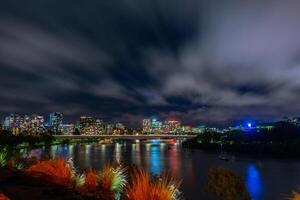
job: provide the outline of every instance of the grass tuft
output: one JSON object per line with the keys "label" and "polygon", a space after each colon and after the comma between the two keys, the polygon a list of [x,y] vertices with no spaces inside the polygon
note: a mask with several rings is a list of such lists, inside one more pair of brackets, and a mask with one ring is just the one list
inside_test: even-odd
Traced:
{"label": "grass tuft", "polygon": [[0,165],[1,167],[5,167],[7,164],[7,152],[5,151],[0,151]]}
{"label": "grass tuft", "polygon": [[168,176],[167,175],[161,176],[163,177],[151,179],[150,175],[144,170],[140,169],[135,169],[132,176],[132,180],[131,185],[127,186],[127,191],[128,199],[133,200],[171,200],[180,199],[180,193],[178,189],[180,185],[180,182],[176,181]]}
{"label": "grass tuft", "polygon": [[36,164],[33,165],[26,170],[30,175],[37,176],[45,179],[50,182],[61,185],[70,186],[71,182],[72,174],[70,166],[62,159],[54,159],[56,160],[51,160],[41,161]]}
{"label": "grass tuft", "polygon": [[96,190],[97,184],[97,178],[95,172],[91,169],[89,169],[85,178],[85,188],[90,191],[92,191]]}
{"label": "grass tuft", "polygon": [[72,178],[72,184],[74,188],[82,187],[85,183],[85,175],[83,174],[75,174]]}
{"label": "grass tuft", "polygon": [[287,198],[289,200],[300,200],[300,194],[299,193],[294,191],[291,197]]}

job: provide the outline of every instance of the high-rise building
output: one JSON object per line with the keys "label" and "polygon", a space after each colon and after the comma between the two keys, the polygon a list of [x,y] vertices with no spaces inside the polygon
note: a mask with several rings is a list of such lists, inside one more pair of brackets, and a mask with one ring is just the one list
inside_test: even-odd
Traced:
{"label": "high-rise building", "polygon": [[103,125],[102,121],[93,117],[87,116],[81,116],[80,119],[80,130],[81,134],[88,135],[93,135],[102,134],[103,132]]}
{"label": "high-rise building", "polygon": [[143,119],[143,133],[151,133],[151,119]]}
{"label": "high-rise building", "polygon": [[57,133],[61,131],[60,128],[63,123],[63,114],[59,112],[52,112],[54,113],[50,113],[49,120],[49,126],[50,130],[55,131],[53,132]]}
{"label": "high-rise building", "polygon": [[113,124],[109,124],[109,123],[105,125],[105,132],[108,136],[109,135],[113,133]]}
{"label": "high-rise building", "polygon": [[115,125],[116,129],[124,130],[125,128],[125,126],[121,123],[116,123],[116,127]]}
{"label": "high-rise building", "polygon": [[180,122],[175,119],[172,119],[164,122],[163,132],[166,133],[179,133],[181,128],[181,126]]}
{"label": "high-rise building", "polygon": [[23,132],[28,130],[29,126],[29,118],[27,115],[11,114],[5,118],[3,122],[3,129],[6,130],[10,131],[15,135],[17,135]]}
{"label": "high-rise building", "polygon": [[151,132],[154,133],[161,133],[162,129],[162,122],[161,122],[155,118],[154,117],[151,121]]}
{"label": "high-rise building", "polygon": [[72,135],[74,133],[75,129],[75,125],[73,124],[63,124],[61,125],[60,126],[60,132],[61,130],[62,134],[67,135]]}
{"label": "high-rise building", "polygon": [[30,116],[29,123],[29,130],[28,128],[29,134],[37,134],[45,132],[44,121],[44,117],[39,115],[34,114]]}

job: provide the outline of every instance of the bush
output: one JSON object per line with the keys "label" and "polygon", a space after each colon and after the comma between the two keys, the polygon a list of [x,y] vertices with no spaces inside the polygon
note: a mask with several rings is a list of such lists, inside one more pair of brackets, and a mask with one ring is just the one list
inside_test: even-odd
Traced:
{"label": "bush", "polygon": [[289,198],[287,199],[292,200],[300,200],[300,194],[296,192],[293,192],[292,196]]}
{"label": "bush", "polygon": [[38,163],[33,165],[26,170],[28,174],[35,176],[50,182],[53,183],[66,186],[70,186],[71,184],[71,180],[72,176],[71,167],[62,159],[57,159],[55,160],[50,160],[38,162]]}
{"label": "bush", "polygon": [[91,168],[90,171],[89,169],[85,178],[85,185],[84,185],[87,190],[90,191],[95,191],[97,186],[97,178],[95,173]]}
{"label": "bush", "polygon": [[223,200],[250,200],[250,197],[248,192],[244,184],[244,181],[239,177],[235,175],[230,171],[226,169],[219,167],[217,168],[210,168],[208,172],[208,181],[206,189],[211,192],[213,193]]}
{"label": "bush", "polygon": [[167,176],[166,175],[162,177],[158,177],[151,179],[150,175],[145,171],[137,168],[133,171],[131,184],[127,187],[127,196],[129,200],[169,200],[178,199],[180,198],[178,194],[178,188],[180,184],[179,182],[175,181]]}

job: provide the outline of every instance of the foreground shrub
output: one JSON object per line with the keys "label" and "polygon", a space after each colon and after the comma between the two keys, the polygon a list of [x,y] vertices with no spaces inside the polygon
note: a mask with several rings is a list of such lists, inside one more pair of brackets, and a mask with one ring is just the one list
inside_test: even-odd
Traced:
{"label": "foreground shrub", "polygon": [[89,169],[85,178],[85,185],[84,183],[85,188],[89,191],[95,191],[97,186],[97,178],[95,172],[91,169]]}
{"label": "foreground shrub", "polygon": [[101,189],[112,192],[118,196],[123,192],[127,182],[126,168],[125,168],[121,166],[115,168],[110,165],[107,165],[101,170],[97,173],[97,181],[100,188]]}
{"label": "foreground shrub", "polygon": [[7,197],[2,193],[0,193],[0,200],[11,200]]}
{"label": "foreground shrub", "polygon": [[85,182],[85,175],[83,174],[74,174],[71,179],[73,187],[76,188],[84,186]]}
{"label": "foreground shrub", "polygon": [[71,182],[72,175],[71,168],[63,159],[55,159],[57,160],[53,160],[41,161],[36,164],[33,165],[26,170],[29,174],[40,178],[50,182],[53,183],[66,186],[70,186]]}
{"label": "foreground shrub", "polygon": [[220,198],[223,200],[250,200],[250,197],[248,192],[244,184],[244,181],[239,177],[235,175],[230,171],[226,169],[220,167],[218,168],[210,168],[208,172],[208,177],[207,190],[215,194]]}
{"label": "foreground shrub", "polygon": [[167,177],[166,175],[160,178],[156,177],[156,178],[151,179],[150,175],[144,170],[140,169],[135,169],[132,175],[132,180],[130,185],[128,186],[127,191],[127,195],[128,199],[133,200],[168,200],[179,199],[180,197],[179,193],[178,188],[180,185],[180,183],[172,179]]}
{"label": "foreground shrub", "polygon": [[7,164],[7,152],[2,150],[1,152],[0,150],[0,167],[5,167]]}
{"label": "foreground shrub", "polygon": [[293,192],[292,196],[289,198],[287,199],[292,200],[300,200],[300,194],[297,192]]}

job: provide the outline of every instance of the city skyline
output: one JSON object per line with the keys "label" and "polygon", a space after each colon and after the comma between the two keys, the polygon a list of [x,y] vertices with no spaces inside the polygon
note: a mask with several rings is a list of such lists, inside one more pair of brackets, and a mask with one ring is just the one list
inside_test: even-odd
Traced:
{"label": "city skyline", "polygon": [[0,129],[7,130],[16,135],[22,134],[23,133],[32,135],[50,132],[53,134],[61,134],[72,135],[76,134],[91,135],[106,135],[114,134],[118,135],[123,134],[128,134],[127,130],[137,130],[144,134],[151,134],[156,133],[163,134],[192,133],[200,133],[207,130],[212,130],[218,132],[225,132],[229,130],[240,129],[252,130],[253,128],[260,129],[269,129],[275,126],[276,123],[285,122],[299,126],[300,124],[300,117],[285,117],[278,121],[274,121],[264,122],[253,119],[248,119],[234,125],[230,125],[222,127],[212,126],[202,123],[198,123],[197,125],[185,124],[183,123],[175,117],[168,117],[164,119],[160,119],[156,117],[143,118],[135,127],[129,127],[121,121],[116,121],[112,122],[106,121],[96,116],[82,115],[74,121],[64,121],[64,114],[60,112],[53,112],[48,114],[48,118],[35,113],[31,114],[22,114],[12,113],[4,117],[0,122]]}
{"label": "city skyline", "polygon": [[[42,118],[43,123],[47,126],[54,126],[51,121],[56,120],[60,121],[60,123],[64,122],[64,124],[75,124],[80,121],[80,117],[90,117],[96,119],[98,119],[107,124],[116,124],[120,123],[124,124],[128,128],[134,129],[138,129],[143,127],[143,120],[145,119],[161,121],[161,123],[168,121],[178,121],[182,124],[186,126],[196,127],[201,126],[205,126],[219,128],[233,127],[238,126],[247,122],[267,123],[271,122],[292,120],[300,118],[300,117],[296,116],[282,116],[277,118],[273,120],[261,120],[253,118],[245,118],[240,120],[233,123],[229,123],[220,125],[216,124],[206,123],[202,121],[198,121],[197,123],[187,123],[182,121],[181,119],[174,116],[169,116],[159,117],[154,115],[150,116],[144,116],[140,120],[133,124],[127,124],[125,120],[112,119],[108,120],[98,115],[93,115],[89,114],[79,115],[75,117],[71,120],[68,116],[61,112],[51,112],[46,114],[34,113],[13,113],[11,112],[7,114],[0,114],[0,124],[4,125],[5,118],[12,115],[17,116],[21,116],[29,118],[32,116],[37,116]],[[55,115],[56,114],[62,115],[57,119],[52,119],[51,115]]]}

